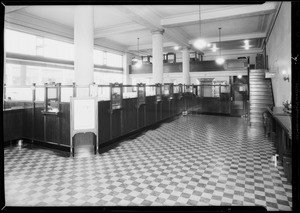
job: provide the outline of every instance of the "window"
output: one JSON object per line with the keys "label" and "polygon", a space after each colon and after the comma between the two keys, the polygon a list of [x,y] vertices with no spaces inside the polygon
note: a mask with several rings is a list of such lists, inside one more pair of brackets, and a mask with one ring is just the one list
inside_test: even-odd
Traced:
{"label": "window", "polygon": [[7,52],[17,53],[21,54],[32,55],[36,55],[37,53],[37,36],[24,33],[7,29],[6,31],[5,29],[5,47]]}
{"label": "window", "polygon": [[[6,51],[9,53],[14,53],[21,54],[14,58],[7,58],[6,69],[4,83],[10,86],[28,86],[34,83],[41,85],[52,82],[60,83],[63,85],[71,85],[74,81],[74,71],[72,66],[69,62],[64,63],[59,60],[55,63],[56,59],[49,63],[41,57],[66,60],[70,61],[74,61],[74,44],[25,33],[8,29],[5,29],[5,39]],[[94,49],[94,64],[105,67],[96,68],[101,72],[94,72],[95,83],[100,84],[106,84],[118,82],[122,84],[122,73],[120,71],[123,65],[123,56],[118,54],[108,52]],[[31,55],[30,59],[21,60],[27,56]],[[105,66],[110,66],[108,70],[112,70],[110,73]],[[14,54],[10,54],[10,57],[14,57]],[[115,71],[112,67],[116,67]]]}
{"label": "window", "polygon": [[74,44],[59,41],[46,38],[44,40],[44,57],[54,58],[58,59],[69,60],[74,61]]}
{"label": "window", "polygon": [[117,67],[121,67],[123,66],[122,61],[122,56],[120,55],[107,52],[107,66]]}
{"label": "window", "polygon": [[96,84],[107,85],[111,83],[122,83],[122,76],[123,78],[121,71],[120,73],[116,73],[100,72],[94,72],[94,81]]}
{"label": "window", "polygon": [[52,82],[61,83],[65,85],[69,85],[73,83],[74,81],[74,71],[70,69],[55,68],[38,66],[27,65],[23,65],[7,63],[6,66],[5,81],[6,85],[13,86],[32,85],[32,83],[36,83],[38,85],[43,85],[43,84]]}
{"label": "window", "polygon": [[104,64],[103,51],[98,50],[94,50],[93,56],[94,58],[94,64],[101,65],[103,65]]}

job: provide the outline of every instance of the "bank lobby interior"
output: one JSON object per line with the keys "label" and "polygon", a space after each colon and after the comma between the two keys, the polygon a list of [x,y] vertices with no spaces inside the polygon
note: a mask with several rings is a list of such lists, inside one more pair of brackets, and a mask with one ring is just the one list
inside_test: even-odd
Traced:
{"label": "bank lobby interior", "polygon": [[297,59],[292,53],[292,5],[297,4],[290,2],[268,1],[260,4],[204,5],[97,5],[5,6],[4,23],[3,120],[4,183],[3,192],[3,205],[6,209],[21,207],[171,207],[175,206],[218,207],[245,207],[253,210],[282,211],[295,211],[298,207],[296,191],[298,187],[294,157],[296,148],[292,127],[292,71]]}

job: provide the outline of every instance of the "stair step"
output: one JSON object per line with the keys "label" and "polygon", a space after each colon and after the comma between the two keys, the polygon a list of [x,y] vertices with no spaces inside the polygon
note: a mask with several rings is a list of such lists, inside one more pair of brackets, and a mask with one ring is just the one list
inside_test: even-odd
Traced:
{"label": "stair step", "polygon": [[262,119],[262,113],[255,113],[257,114],[250,113],[249,117],[252,118],[258,118]]}
{"label": "stair step", "polygon": [[250,74],[248,75],[253,76],[259,76],[257,75],[261,76],[265,76],[265,72],[250,72]]}
{"label": "stair step", "polygon": [[271,104],[267,104],[255,103],[250,103],[249,107],[251,108],[249,109],[262,108],[267,109],[267,107]]}
{"label": "stair step", "polygon": [[251,124],[253,122],[259,123],[263,123],[263,122],[262,118],[251,118],[250,116],[250,120]]}
{"label": "stair step", "polygon": [[251,72],[249,73],[256,72],[254,73],[261,72],[265,72],[267,70],[263,69],[254,69],[249,71]]}
{"label": "stair step", "polygon": [[250,89],[253,88],[270,88],[270,85],[266,84],[253,84],[255,85],[251,84],[250,85]]}
{"label": "stair step", "polygon": [[266,108],[251,108],[249,111],[250,115],[252,113],[260,113],[261,114],[267,110]]}
{"label": "stair step", "polygon": [[250,100],[250,105],[253,104],[272,104],[272,101],[270,100]]}
{"label": "stair step", "polygon": [[257,92],[255,91],[262,92],[271,92],[271,89],[269,88],[250,88],[250,95],[252,91],[253,92]]}
{"label": "stair step", "polygon": [[271,100],[272,102],[272,97],[269,95],[252,95],[251,97],[250,95],[250,100]]}
{"label": "stair step", "polygon": [[250,126],[255,127],[255,126],[259,127],[263,127],[263,123],[261,122],[250,122]]}
{"label": "stair step", "polygon": [[250,74],[249,79],[250,83],[251,81],[252,80],[265,80],[265,77],[263,76],[251,76]]}
{"label": "stair step", "polygon": [[255,80],[249,82],[250,86],[253,85],[270,85],[270,83],[264,80],[258,81],[253,81]]}

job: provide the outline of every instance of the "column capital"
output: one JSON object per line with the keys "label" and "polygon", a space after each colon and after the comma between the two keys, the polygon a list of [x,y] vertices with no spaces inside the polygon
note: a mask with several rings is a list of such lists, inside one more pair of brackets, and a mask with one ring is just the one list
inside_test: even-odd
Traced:
{"label": "column capital", "polygon": [[150,33],[155,34],[162,34],[166,31],[163,29],[154,29],[150,31],[152,32]]}

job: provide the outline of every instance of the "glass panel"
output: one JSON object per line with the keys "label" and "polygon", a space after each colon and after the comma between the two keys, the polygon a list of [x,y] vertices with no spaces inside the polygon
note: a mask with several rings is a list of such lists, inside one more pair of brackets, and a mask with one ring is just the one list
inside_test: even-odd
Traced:
{"label": "glass panel", "polygon": [[147,86],[146,89],[146,96],[155,96],[156,95],[155,90],[155,86]]}
{"label": "glass panel", "polygon": [[203,91],[202,89],[203,95],[203,97],[213,97],[213,93],[212,86],[210,85],[203,85]]}
{"label": "glass panel", "polygon": [[213,85],[212,88],[213,97],[220,97],[220,92],[219,87],[220,89],[219,85]]}
{"label": "glass panel", "polygon": [[30,87],[28,88],[6,88],[6,97],[7,99],[16,100],[25,100],[32,101],[32,91]]}
{"label": "glass panel", "polygon": [[132,86],[130,87],[124,87],[123,93],[123,97],[124,99],[127,98],[137,98],[137,88],[136,86]]}
{"label": "glass panel", "polygon": [[100,87],[102,86],[98,87],[98,100],[104,101],[105,100],[110,100],[110,88],[108,87]]}
{"label": "glass panel", "polygon": [[101,72],[94,72],[94,82],[99,85],[109,85],[111,83],[115,83],[117,82],[122,83],[123,79],[122,73],[117,73]]}
{"label": "glass panel", "polygon": [[112,109],[120,109],[122,107],[121,104],[122,99],[121,98],[121,87],[112,87],[112,91],[111,98]]}
{"label": "glass panel", "polygon": [[145,104],[145,87],[144,86],[140,86],[139,88],[138,86],[138,103],[141,104]]}
{"label": "glass panel", "polygon": [[70,102],[70,96],[74,97],[73,96],[73,88],[71,87],[62,87],[61,90],[61,102]]}
{"label": "glass panel", "polygon": [[36,101],[44,101],[45,93],[45,89],[43,88],[36,88]]}

